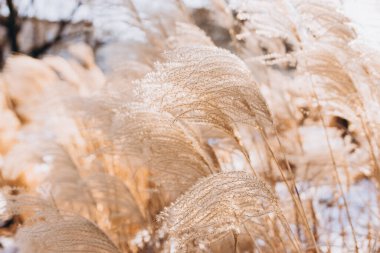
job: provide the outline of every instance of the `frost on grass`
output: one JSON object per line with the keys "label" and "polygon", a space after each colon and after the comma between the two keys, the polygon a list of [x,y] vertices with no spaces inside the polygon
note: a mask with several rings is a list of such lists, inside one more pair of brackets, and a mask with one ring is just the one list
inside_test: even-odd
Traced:
{"label": "frost on grass", "polygon": [[227,172],[215,174],[200,180],[190,189],[169,207],[162,212],[157,218],[163,223],[160,230],[169,235],[170,247],[176,249],[184,249],[194,246],[198,246],[210,243],[221,238],[229,232],[239,234],[244,227],[245,223],[255,222],[255,219],[270,213],[278,213],[279,211],[276,198],[268,187],[260,180],[244,172]]}

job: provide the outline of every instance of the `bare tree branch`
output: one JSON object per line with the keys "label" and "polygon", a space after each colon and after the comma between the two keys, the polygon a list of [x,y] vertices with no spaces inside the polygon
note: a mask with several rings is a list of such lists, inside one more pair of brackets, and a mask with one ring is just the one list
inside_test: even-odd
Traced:
{"label": "bare tree branch", "polygon": [[59,27],[56,33],[56,34],[52,40],[48,41],[42,45],[31,49],[29,53],[28,54],[33,57],[38,57],[43,54],[47,52],[50,48],[60,42],[63,38],[64,32],[68,24],[69,25],[72,21],[72,19],[79,8],[79,7],[83,4],[79,1],[77,5],[73,10],[69,18],[66,19],[59,22]]}
{"label": "bare tree branch", "polygon": [[12,0],[6,0],[7,5],[9,10],[9,15],[7,21],[7,33],[9,41],[10,41],[11,49],[14,52],[19,52],[19,46],[17,40],[17,35],[20,29],[20,26],[17,21],[18,15],[17,9],[16,8]]}
{"label": "bare tree branch", "polygon": [[5,17],[0,16],[0,25],[5,26],[3,27],[7,27],[7,18]]}

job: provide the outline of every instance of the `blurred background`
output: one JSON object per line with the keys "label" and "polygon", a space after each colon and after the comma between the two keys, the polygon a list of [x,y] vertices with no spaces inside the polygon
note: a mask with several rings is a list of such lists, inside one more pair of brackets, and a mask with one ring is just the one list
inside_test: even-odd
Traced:
{"label": "blurred background", "polygon": [[[149,23],[180,21],[183,15],[175,16],[177,6],[172,1],[158,0],[137,0],[133,1],[121,0],[102,1],[96,0],[83,1],[73,0],[0,0],[0,66],[4,65],[4,59],[12,53],[23,53],[36,58],[48,53],[59,54],[72,42],[84,42],[91,46],[96,54],[96,61],[105,72],[112,65],[109,58],[111,48],[116,49],[120,43],[149,43],[143,30],[149,28]],[[380,2],[375,0],[340,0],[341,11],[353,21],[353,25],[358,33],[358,39],[375,48],[380,48]],[[221,27],[212,27],[207,19],[213,19],[212,15],[206,16],[214,7],[216,1],[202,0],[187,0],[182,2],[176,1],[179,5],[184,4],[186,8],[190,8],[193,16],[198,17],[196,22],[205,24],[203,28],[211,30],[215,35],[220,31],[223,35]],[[235,5],[244,1],[236,0],[229,0],[226,4]],[[132,9],[120,8],[125,2],[125,6],[133,5]],[[124,48],[123,52],[129,50]]]}

